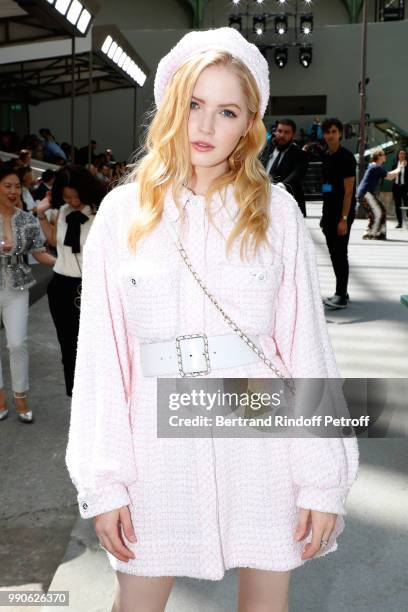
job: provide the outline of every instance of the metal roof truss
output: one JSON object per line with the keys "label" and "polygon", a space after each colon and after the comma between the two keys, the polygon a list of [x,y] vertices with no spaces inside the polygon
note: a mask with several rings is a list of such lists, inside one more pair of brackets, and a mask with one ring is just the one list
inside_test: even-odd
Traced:
{"label": "metal roof truss", "polygon": [[[30,104],[37,104],[43,101],[60,99],[71,96],[72,90],[72,56],[53,57],[42,60],[26,61],[13,64],[0,65],[0,101],[10,101],[23,98],[20,94],[16,96],[16,90],[24,95],[25,101]],[[93,93],[108,91],[131,86],[128,80],[120,75],[117,70],[101,60],[97,55],[93,53],[92,62]],[[75,56],[75,96],[89,94],[90,53],[83,53]]]}

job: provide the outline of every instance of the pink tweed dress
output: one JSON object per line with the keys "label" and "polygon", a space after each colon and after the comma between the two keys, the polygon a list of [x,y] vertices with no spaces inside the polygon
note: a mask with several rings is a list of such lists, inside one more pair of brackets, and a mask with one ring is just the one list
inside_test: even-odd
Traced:
{"label": "pink tweed dress", "polygon": [[[134,256],[127,249],[127,233],[138,211],[138,183],[116,187],[103,199],[84,249],[82,307],[66,464],[77,491],[80,514],[85,519],[127,505],[130,510],[137,543],[126,542],[136,557],[124,563],[107,552],[112,569],[139,576],[183,576],[220,581],[228,568],[243,567],[283,571],[302,565],[301,551],[305,543],[293,541],[299,507],[338,514],[335,529],[323,554],[334,551],[344,526],[345,500],[358,471],[358,446],[355,438],[157,438],[156,378],[143,376],[140,361],[140,344],[169,340],[184,334],[205,333],[210,336],[232,333],[214,306],[208,301],[184,265],[163,220],[141,242]],[[196,270],[227,311],[247,334],[258,336],[264,353],[282,372],[297,377],[339,377],[324,318],[312,239],[294,200],[282,187],[271,188],[269,240],[273,248],[263,247],[250,263],[239,260],[239,239],[227,260],[222,235],[228,236],[238,208],[230,185],[222,196],[218,193],[212,201],[212,216],[217,229],[208,220],[203,198],[185,189],[181,203],[186,213],[187,229],[183,243]],[[261,361],[245,366],[214,370],[208,376],[219,378],[267,378],[274,374]],[[169,188],[165,200],[165,214],[177,229],[180,223],[179,212]]]}

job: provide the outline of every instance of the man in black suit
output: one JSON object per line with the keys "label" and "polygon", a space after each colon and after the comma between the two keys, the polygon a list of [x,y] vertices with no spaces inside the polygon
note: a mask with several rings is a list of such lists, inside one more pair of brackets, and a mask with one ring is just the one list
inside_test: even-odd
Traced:
{"label": "man in black suit", "polygon": [[296,123],[290,119],[283,119],[278,121],[274,136],[271,140],[271,144],[268,154],[268,158],[265,165],[267,173],[270,175],[274,183],[282,183],[287,190],[295,198],[302,213],[306,218],[306,209],[305,198],[302,184],[307,171],[308,163],[308,155],[298,147],[294,141],[296,130]]}

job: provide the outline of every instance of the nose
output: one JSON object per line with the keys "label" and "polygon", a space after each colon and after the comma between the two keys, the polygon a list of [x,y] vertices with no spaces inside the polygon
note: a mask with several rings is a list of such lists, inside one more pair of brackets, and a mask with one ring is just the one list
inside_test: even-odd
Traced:
{"label": "nose", "polygon": [[205,113],[205,112],[201,115],[199,129],[202,133],[207,134],[214,134],[214,119],[211,113]]}

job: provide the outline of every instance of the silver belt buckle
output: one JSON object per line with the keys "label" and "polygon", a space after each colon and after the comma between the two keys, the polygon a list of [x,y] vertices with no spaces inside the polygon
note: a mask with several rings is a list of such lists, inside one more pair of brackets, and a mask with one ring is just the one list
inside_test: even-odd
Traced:
{"label": "silver belt buckle", "polygon": [[[208,339],[206,334],[190,334],[176,337],[176,347],[178,363],[179,371],[182,377],[193,377],[201,375],[207,375],[210,371],[210,359],[208,349]],[[181,341],[196,338],[201,338],[203,341],[203,346],[204,350],[203,354],[205,358],[206,364],[206,370],[188,372],[184,372],[182,355],[180,343]]]}

